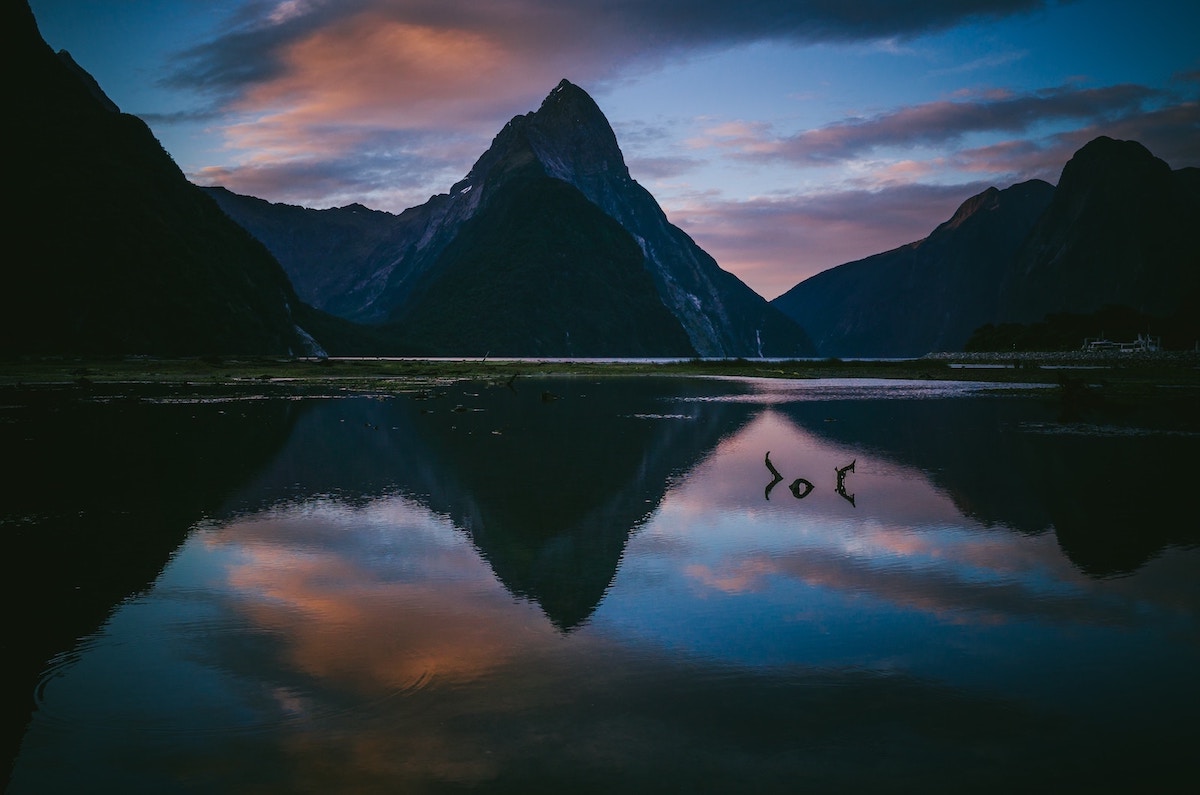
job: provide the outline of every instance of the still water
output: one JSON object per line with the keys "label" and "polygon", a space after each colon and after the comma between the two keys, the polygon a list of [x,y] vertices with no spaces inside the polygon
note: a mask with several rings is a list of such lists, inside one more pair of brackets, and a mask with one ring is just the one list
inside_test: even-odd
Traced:
{"label": "still water", "polygon": [[[105,435],[87,472],[55,470],[59,479],[101,478],[86,500],[138,501],[65,512],[97,519],[94,564],[121,554],[124,532],[168,538],[149,580],[42,668],[12,773],[10,793],[1014,791],[1135,790],[1193,776],[1200,709],[1200,554],[1193,507],[1200,434],[1158,415],[1066,416],[1055,397],[988,391],[970,384],[560,378],[500,384],[451,382],[401,396],[96,406],[55,417],[56,426]],[[139,454],[117,454],[118,439],[138,439]]]}

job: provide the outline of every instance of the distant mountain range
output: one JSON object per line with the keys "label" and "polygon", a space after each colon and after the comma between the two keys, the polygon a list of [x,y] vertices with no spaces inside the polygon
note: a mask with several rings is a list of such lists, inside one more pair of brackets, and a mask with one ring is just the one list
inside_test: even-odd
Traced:
{"label": "distant mountain range", "polygon": [[815,351],[802,329],[728,272],[668,220],[651,195],[631,177],[609,122],[585,91],[563,79],[535,112],[512,118],[460,183],[395,217],[356,205],[321,211],[265,202],[212,187],[208,194],[275,254],[306,301],[344,318],[385,327],[425,352],[462,354],[784,356],[810,355]]}
{"label": "distant mountain range", "polygon": [[[977,328],[991,324],[1030,324],[1057,313],[1091,314],[1112,306],[1125,307],[1147,322],[1194,333],[1200,302],[1200,168],[1173,170],[1138,143],[1099,137],[1081,148],[1064,167],[1057,189],[1042,181],[1025,182],[1002,190],[992,188],[964,202],[953,216],[922,240],[817,274],[771,302],[804,326],[823,356],[913,357],[933,351],[961,351]],[[1192,339],[1179,339],[1190,348]]]}
{"label": "distant mountain range", "polygon": [[974,196],[924,240],[820,273],[769,303],[718,264],[668,219],[649,192],[630,177],[615,135],[591,96],[564,79],[535,111],[509,120],[460,183],[397,216],[355,204],[331,210],[304,209],[190,184],[141,120],[121,112],[91,77],[65,53],[54,54],[42,39],[27,3],[17,2],[0,11],[13,63],[9,177],[21,197],[6,210],[11,250],[0,322],[0,354],[83,353],[324,355],[341,354],[779,357],[814,356],[918,356],[933,350],[960,350],[980,327],[1034,323],[1053,313],[1089,313],[1117,304],[1139,318],[1172,318],[1189,331],[1200,314],[1200,168],[1172,170],[1137,143],[1098,138],[1080,150],[1065,167],[1058,188],[1036,180]]}

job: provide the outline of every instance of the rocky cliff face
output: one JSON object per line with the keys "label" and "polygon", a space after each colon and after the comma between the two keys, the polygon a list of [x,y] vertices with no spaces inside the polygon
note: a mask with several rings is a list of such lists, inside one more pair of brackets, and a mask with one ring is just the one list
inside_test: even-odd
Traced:
{"label": "rocky cliff face", "polygon": [[219,353],[308,354],[320,349],[300,325],[305,312],[282,269],[270,254],[186,179],[140,119],[120,112],[92,79],[65,54],[56,56],[42,39],[26,3],[9,2],[0,14],[10,55],[21,78],[11,81],[8,130],[12,159],[7,176],[22,198],[6,211],[10,251],[6,286],[0,306],[0,351],[21,353],[192,354]]}
{"label": "rocky cliff face", "polygon": [[952,216],[924,239],[865,259],[839,266],[812,277],[776,299],[772,304],[805,325],[822,355],[905,357],[941,350],[960,350],[974,329],[996,316],[997,288],[1021,243],[1049,203],[1055,189],[1047,183],[1035,180],[1000,190],[992,188],[965,201]]}
{"label": "rocky cliff face", "polygon": [[[469,224],[492,209],[495,198],[506,194],[512,181],[538,175],[566,184],[618,224],[636,244],[655,295],[685,331],[690,351],[707,356],[807,355],[814,351],[803,330],[717,264],[684,233],[670,223],[651,195],[631,178],[612,129],[594,101],[582,89],[564,80],[548,95],[537,111],[515,117],[501,130],[464,178],[442,194],[397,216],[373,219],[358,253],[330,255],[324,275],[305,291],[319,265],[293,253],[297,239],[336,233],[333,215],[302,217],[291,209],[292,218],[266,221],[233,197],[218,198],[228,212],[262,239],[292,273],[303,296],[340,315],[358,321],[404,328],[408,336],[424,333],[410,325],[426,315],[416,302],[438,291],[432,286],[451,268],[442,256]],[[590,256],[588,237],[579,235],[580,228],[600,229],[583,217],[570,225],[583,260]],[[679,348],[667,335],[660,355],[675,355]],[[533,317],[545,306],[517,308]],[[312,231],[324,223],[327,233]],[[454,312],[449,303],[441,310]]]}

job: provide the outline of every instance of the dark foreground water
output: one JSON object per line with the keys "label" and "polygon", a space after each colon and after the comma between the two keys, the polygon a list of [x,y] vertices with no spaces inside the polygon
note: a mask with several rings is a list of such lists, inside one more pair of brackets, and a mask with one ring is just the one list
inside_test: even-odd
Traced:
{"label": "dark foreground water", "polygon": [[656,792],[1137,791],[1195,782],[1200,719],[1200,554],[1194,509],[1200,444],[1192,419],[1138,411],[1066,413],[1058,398],[986,394],[969,385],[562,378],[513,384],[449,384],[412,396],[198,403],[140,402],[5,411],[4,444],[22,466],[8,479],[3,529],[33,574],[8,597],[35,672],[16,682],[21,729],[10,793]]}

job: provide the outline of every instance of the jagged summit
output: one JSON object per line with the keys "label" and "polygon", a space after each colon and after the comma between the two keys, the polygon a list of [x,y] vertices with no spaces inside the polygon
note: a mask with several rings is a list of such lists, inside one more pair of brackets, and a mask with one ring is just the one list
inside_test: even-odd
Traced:
{"label": "jagged summit", "polygon": [[1013,185],[1002,190],[993,186],[965,200],[957,209],[950,219],[937,227],[934,234],[944,230],[948,231],[956,229],[982,213],[998,211],[1006,203],[1026,201],[1030,196],[1050,195],[1053,191],[1053,187],[1044,181],[1035,179]]}
{"label": "jagged summit", "polygon": [[579,112],[600,118],[606,126],[608,124],[598,106],[586,91],[577,85],[572,83],[564,77],[547,95],[541,104],[537,113],[548,112]]}
{"label": "jagged summit", "polygon": [[590,100],[590,96],[578,86],[574,84],[567,78],[562,78],[558,84],[551,91],[543,101],[543,106],[547,103],[553,100],[557,100],[575,94],[580,94],[586,97]]}
{"label": "jagged summit", "polygon": [[996,207],[1000,191],[993,186],[963,202],[950,219],[941,226],[947,229],[956,229],[976,214]]}
{"label": "jagged summit", "polygon": [[536,112],[527,116],[529,140],[550,175],[571,182],[581,176],[604,174],[611,178],[629,180],[629,173],[614,132],[604,114],[586,91],[564,79],[549,94]]}
{"label": "jagged summit", "polygon": [[487,151],[478,159],[464,179],[452,187],[451,195],[463,192],[501,174],[536,163],[549,176],[574,184],[580,180],[600,176],[626,181],[631,179],[615,135],[605,116],[587,92],[564,78],[545,98],[537,111],[513,117],[496,136]]}

